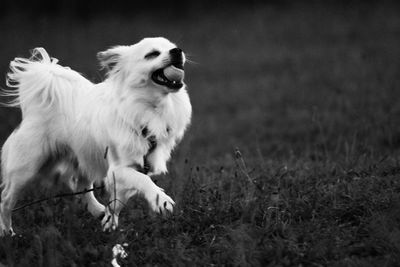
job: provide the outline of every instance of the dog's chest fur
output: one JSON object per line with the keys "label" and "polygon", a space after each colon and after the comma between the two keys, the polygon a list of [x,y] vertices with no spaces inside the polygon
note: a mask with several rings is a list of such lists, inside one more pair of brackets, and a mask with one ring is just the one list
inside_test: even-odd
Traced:
{"label": "dog's chest fur", "polygon": [[[190,120],[190,112],[186,112],[182,109],[190,108],[190,102],[187,106],[185,99],[186,93],[176,99],[168,99],[155,109],[136,102],[136,108],[129,111],[128,107],[123,105],[114,113],[109,114],[114,117],[114,122],[112,127],[108,127],[108,132],[109,140],[105,142],[109,148],[111,164],[124,165],[132,166],[136,169],[144,173],[159,173],[166,172],[166,163],[170,156],[171,151],[182,136]],[[182,114],[188,114],[188,116],[182,116]],[[183,106],[180,102],[184,102]]]}

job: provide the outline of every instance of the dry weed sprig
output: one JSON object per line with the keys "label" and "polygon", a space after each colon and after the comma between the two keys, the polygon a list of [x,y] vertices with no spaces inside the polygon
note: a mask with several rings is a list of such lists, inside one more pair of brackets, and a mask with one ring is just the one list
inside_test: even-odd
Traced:
{"label": "dry weed sprig", "polygon": [[[116,221],[115,219],[115,215],[116,203],[119,202],[123,206],[125,207],[126,205],[127,204],[117,198],[116,187],[116,181],[115,174],[114,172],[112,173],[113,177],[113,182],[112,186],[113,186],[114,199],[111,199],[106,205],[108,209],[110,212],[111,216],[107,219],[106,224],[111,218],[113,222],[113,225]],[[113,209],[109,208],[112,207],[109,205],[113,204]]]}
{"label": "dry weed sprig", "polygon": [[96,187],[94,187],[91,189],[85,189],[81,191],[77,192],[69,193],[64,193],[53,196],[40,199],[26,204],[19,207],[13,209],[12,212],[14,212],[25,208],[39,203],[53,199],[68,197],[82,194],[86,194],[86,193],[104,188],[104,185]]}
{"label": "dry weed sprig", "polygon": [[235,156],[235,161],[236,165],[238,168],[251,184],[253,184],[256,188],[262,192],[265,190],[258,184],[255,181],[250,175],[246,164],[241,152],[240,152],[239,148],[235,148],[234,154]]}

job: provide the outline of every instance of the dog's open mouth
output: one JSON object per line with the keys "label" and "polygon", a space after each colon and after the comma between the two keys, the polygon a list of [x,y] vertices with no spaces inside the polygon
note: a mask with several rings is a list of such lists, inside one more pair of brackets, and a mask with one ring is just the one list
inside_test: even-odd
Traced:
{"label": "dog's open mouth", "polygon": [[183,67],[182,65],[170,65],[166,67],[159,69],[153,72],[151,76],[152,80],[157,84],[164,86],[174,91],[176,91],[183,87],[184,72]]}

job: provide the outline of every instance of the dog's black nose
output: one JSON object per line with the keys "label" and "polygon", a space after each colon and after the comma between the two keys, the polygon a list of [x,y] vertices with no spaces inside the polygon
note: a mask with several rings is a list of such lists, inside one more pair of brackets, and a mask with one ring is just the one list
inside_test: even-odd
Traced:
{"label": "dog's black nose", "polygon": [[171,59],[171,64],[176,67],[182,69],[183,69],[183,51],[179,48],[174,48],[169,51]]}
{"label": "dog's black nose", "polygon": [[174,48],[169,51],[171,56],[174,57],[182,57],[182,55],[183,51],[179,48]]}

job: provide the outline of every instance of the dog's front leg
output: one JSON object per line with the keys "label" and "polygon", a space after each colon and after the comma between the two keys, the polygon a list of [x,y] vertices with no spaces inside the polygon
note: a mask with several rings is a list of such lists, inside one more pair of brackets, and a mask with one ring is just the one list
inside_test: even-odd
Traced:
{"label": "dog's front leg", "polygon": [[143,195],[148,202],[152,210],[158,213],[172,212],[175,202],[166,194],[165,194],[163,189],[159,187],[152,181],[150,177],[135,170],[129,167],[110,167],[106,179],[106,185],[107,189],[110,194],[110,200],[106,208],[106,213],[102,221],[103,230],[115,230],[118,224],[118,216],[121,210],[127,202],[129,198],[138,193]]}

